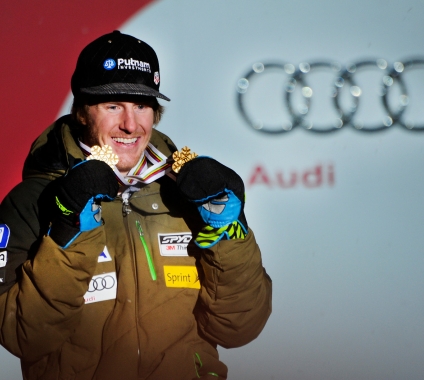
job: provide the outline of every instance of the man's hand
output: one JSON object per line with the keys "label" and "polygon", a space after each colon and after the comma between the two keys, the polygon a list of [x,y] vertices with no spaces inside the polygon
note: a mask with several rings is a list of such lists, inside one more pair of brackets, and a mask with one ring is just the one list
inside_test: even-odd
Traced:
{"label": "man's hand", "polygon": [[200,214],[206,225],[195,241],[201,248],[207,248],[215,244],[223,238],[229,239],[244,238],[247,233],[247,223],[243,212],[244,204],[244,185],[242,180],[238,174],[231,169],[223,165],[214,159],[206,157],[198,157],[184,164],[177,177],[177,186],[183,195],[197,206]]}
{"label": "man's hand", "polygon": [[91,230],[101,225],[101,201],[111,201],[116,197],[119,187],[116,177],[113,171],[106,163],[96,160],[84,161],[72,168],[67,175],[57,180],[58,181],[55,199],[56,205],[56,215],[52,222],[49,234],[54,241],[63,248],[67,248],[76,237],[82,232]]}

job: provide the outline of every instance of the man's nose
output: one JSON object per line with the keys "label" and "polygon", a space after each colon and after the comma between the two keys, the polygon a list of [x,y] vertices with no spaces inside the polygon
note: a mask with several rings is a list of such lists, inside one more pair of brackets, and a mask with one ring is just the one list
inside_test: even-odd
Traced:
{"label": "man's nose", "polygon": [[125,107],[123,123],[121,125],[121,129],[128,132],[128,133],[132,133],[136,130],[137,126],[136,122],[135,113],[132,107]]}

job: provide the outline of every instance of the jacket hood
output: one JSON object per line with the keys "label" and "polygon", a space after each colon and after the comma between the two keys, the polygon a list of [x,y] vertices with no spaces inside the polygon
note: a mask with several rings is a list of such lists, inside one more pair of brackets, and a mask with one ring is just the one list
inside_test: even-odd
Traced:
{"label": "jacket hood", "polygon": [[[29,153],[25,161],[22,175],[24,179],[36,177],[53,180],[64,175],[74,166],[85,158],[78,144],[78,129],[81,127],[72,119],[70,115],[65,115],[57,120],[44,131],[33,143]],[[167,156],[173,153],[176,149],[172,141],[164,134],[154,129],[152,135],[150,142],[160,151]]]}

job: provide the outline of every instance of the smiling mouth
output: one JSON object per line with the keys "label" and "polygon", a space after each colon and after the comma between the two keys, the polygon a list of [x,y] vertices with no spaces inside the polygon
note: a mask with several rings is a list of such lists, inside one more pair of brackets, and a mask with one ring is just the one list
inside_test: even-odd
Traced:
{"label": "smiling mouth", "polygon": [[113,141],[114,141],[118,143],[128,144],[132,144],[136,142],[138,138],[134,137],[135,138],[115,138],[114,136]]}

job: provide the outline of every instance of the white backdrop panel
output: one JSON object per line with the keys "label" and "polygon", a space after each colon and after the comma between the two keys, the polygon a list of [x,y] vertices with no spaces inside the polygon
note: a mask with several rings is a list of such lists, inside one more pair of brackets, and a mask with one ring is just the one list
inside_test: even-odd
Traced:
{"label": "white backdrop panel", "polygon": [[[269,322],[259,338],[247,346],[232,350],[220,349],[221,358],[229,365],[229,379],[346,380],[420,378],[424,372],[424,327],[422,317],[424,311],[423,202],[424,133],[409,131],[395,124],[383,132],[369,133],[347,126],[331,134],[317,134],[299,127],[283,134],[268,134],[250,128],[237,109],[237,84],[255,63],[284,62],[298,67],[300,62],[336,61],[344,65],[359,61],[385,59],[389,65],[413,56],[423,56],[424,3],[420,1],[359,0],[353,3],[332,0],[295,2],[283,0],[243,1],[213,0],[161,0],[146,8],[122,26],[121,31],[138,36],[156,48],[161,64],[161,91],[171,98],[159,128],[171,136],[179,147],[187,145],[200,154],[209,155],[238,171],[247,184],[246,215],[263,252],[264,265],[273,280],[274,310]],[[246,107],[254,117],[274,126],[287,126],[290,118],[284,98],[287,75],[280,71],[255,75],[246,97]],[[306,75],[313,91],[309,115],[314,124],[333,125],[336,115],[330,88],[337,74],[329,70],[316,70]],[[362,90],[357,115],[364,124],[376,124],[386,120],[379,93],[383,70],[374,68],[358,72],[355,78]],[[405,116],[410,120],[424,124],[422,108],[424,75],[419,66],[403,75],[410,97]],[[397,103],[401,88],[397,85],[391,98],[391,104]],[[0,374],[11,358],[3,352]],[[297,110],[301,110],[299,93],[294,93]],[[350,105],[350,96],[345,96],[343,105]],[[68,98],[61,113],[69,111]]]}

